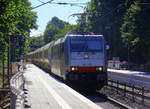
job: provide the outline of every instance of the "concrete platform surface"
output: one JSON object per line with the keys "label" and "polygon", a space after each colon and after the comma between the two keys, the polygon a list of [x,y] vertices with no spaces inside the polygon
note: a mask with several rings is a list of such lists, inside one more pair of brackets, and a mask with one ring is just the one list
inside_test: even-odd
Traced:
{"label": "concrete platform surface", "polygon": [[57,80],[51,76],[47,73],[44,72],[44,71],[32,64],[28,64],[24,74],[25,80],[25,92],[27,97],[26,98],[26,109],[103,109],[85,97],[63,83],[61,81]]}

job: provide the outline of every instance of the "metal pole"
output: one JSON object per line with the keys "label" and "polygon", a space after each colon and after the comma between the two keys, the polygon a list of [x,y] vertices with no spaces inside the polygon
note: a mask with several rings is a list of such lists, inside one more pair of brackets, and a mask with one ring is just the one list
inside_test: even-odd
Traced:
{"label": "metal pole", "polygon": [[[9,53],[10,57],[10,74],[12,74],[12,66],[13,54],[13,44],[10,40],[9,44],[10,42],[10,49]],[[9,36],[12,37],[14,36]],[[13,38],[13,40],[14,40],[14,39]],[[10,76],[9,75],[9,77],[10,77]]]}
{"label": "metal pole", "polygon": [[130,69],[130,44],[128,39],[128,69]]}
{"label": "metal pole", "polygon": [[134,98],[134,84],[132,87],[132,97],[133,103],[135,101]]}
{"label": "metal pole", "polygon": [[128,70],[129,68],[129,43],[128,45]]}
{"label": "metal pole", "polygon": [[144,104],[144,87],[142,87],[142,104]]}
{"label": "metal pole", "polygon": [[[5,83],[4,85],[5,79],[5,54],[3,54],[2,59],[3,57],[2,61],[3,71],[3,89],[4,87]],[[4,51],[4,53],[5,53],[5,52]]]}
{"label": "metal pole", "polygon": [[117,93],[118,95],[119,86],[119,82],[117,80]]}
{"label": "metal pole", "polygon": [[126,83],[124,86],[124,96],[126,96]]}
{"label": "metal pole", "polygon": [[13,46],[14,54],[14,60],[13,60],[15,63],[16,59],[16,52],[15,45]]}
{"label": "metal pole", "polygon": [[9,83],[9,79],[10,67],[10,48],[8,44],[8,49],[7,58],[8,56],[7,61],[7,79]]}
{"label": "metal pole", "polygon": [[112,81],[110,81],[111,83],[111,90],[112,92],[112,88],[113,84]]}
{"label": "metal pole", "polygon": [[7,67],[7,73],[8,85],[10,81],[10,72],[12,71],[11,60],[11,46],[10,37],[12,36],[9,36],[8,39],[8,54],[7,55],[8,59],[7,62],[8,60]]}

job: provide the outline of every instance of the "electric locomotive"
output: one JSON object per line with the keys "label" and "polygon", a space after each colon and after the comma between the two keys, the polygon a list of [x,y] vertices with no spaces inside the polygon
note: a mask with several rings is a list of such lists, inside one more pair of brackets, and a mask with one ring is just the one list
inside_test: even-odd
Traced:
{"label": "electric locomotive", "polygon": [[107,72],[106,51],[106,47],[104,37],[101,35],[83,35],[71,34],[67,34],[66,36],[57,40],[51,42],[45,46],[28,54],[27,53],[27,57],[35,63],[42,67],[44,67],[48,69],[54,74],[60,77],[69,82],[85,86],[86,87],[102,88],[107,82]]}

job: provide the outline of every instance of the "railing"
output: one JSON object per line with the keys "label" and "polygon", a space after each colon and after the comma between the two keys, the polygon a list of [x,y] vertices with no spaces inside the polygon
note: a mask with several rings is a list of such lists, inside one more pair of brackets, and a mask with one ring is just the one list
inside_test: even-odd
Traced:
{"label": "railing", "polygon": [[24,109],[25,105],[24,107],[25,97],[23,89],[24,85],[23,69],[23,67],[22,63],[19,69],[19,72],[18,72],[11,78],[10,83],[11,90],[12,94],[11,99],[11,109]]}
{"label": "railing", "polygon": [[[118,70],[108,70],[108,86],[115,87],[116,89],[123,90],[125,95],[123,96],[126,96],[126,93],[130,93],[132,95],[132,99],[134,102],[135,98],[136,97],[137,97],[141,98],[142,102],[143,105],[145,100],[150,100],[150,95],[149,97],[150,91],[150,76],[148,75],[144,75],[144,73],[141,74],[143,75],[137,74],[133,74],[133,72],[129,73],[124,73],[126,72],[125,70],[123,74],[123,70],[122,72]],[[118,94],[118,91],[117,92]]]}
{"label": "railing", "polygon": [[112,88],[115,88],[116,89],[116,93],[119,94],[119,91],[122,91],[124,93],[124,97],[125,97],[130,94],[131,95],[131,99],[134,103],[136,99],[136,98],[140,98],[142,105],[144,105],[145,100],[150,100],[150,95],[149,97],[150,91],[150,90],[148,90],[143,87],[142,88],[136,87],[133,85],[128,85],[125,83],[120,83],[119,81],[109,80],[108,81],[107,87],[108,86]]}
{"label": "railing", "polygon": [[150,90],[150,76],[144,75],[144,73],[140,75],[141,74],[134,74],[133,72],[129,73],[122,73],[123,71],[122,72],[118,70],[113,70],[115,71],[111,70],[108,70],[108,79],[120,82],[121,83],[123,83],[131,86],[135,85],[133,86],[140,88],[144,88],[148,90]]}

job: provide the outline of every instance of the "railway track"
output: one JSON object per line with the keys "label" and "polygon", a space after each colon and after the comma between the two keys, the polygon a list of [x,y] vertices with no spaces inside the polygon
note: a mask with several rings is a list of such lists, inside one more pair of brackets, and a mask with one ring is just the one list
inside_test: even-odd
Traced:
{"label": "railway track", "polygon": [[103,108],[104,109],[132,109],[132,108],[126,105],[121,103],[116,100],[112,99],[114,98],[108,97],[98,92],[95,93],[91,94],[87,95],[89,94],[83,95],[85,96],[96,104]]}
{"label": "railway track", "polygon": [[110,97],[105,95],[98,92],[97,93],[96,95],[105,99],[109,102],[114,105],[120,109],[133,109],[131,107],[127,106],[127,105],[120,102]]}
{"label": "railway track", "polygon": [[119,105],[123,107],[121,108],[128,109],[132,109],[130,108],[137,109],[150,109],[150,92],[142,89],[139,89],[133,86],[132,88],[132,86],[128,86],[123,84],[119,84],[113,83],[113,84],[109,82],[107,86],[106,86],[100,90],[98,91],[100,96],[103,95],[105,95],[110,102],[114,103],[119,106]]}

